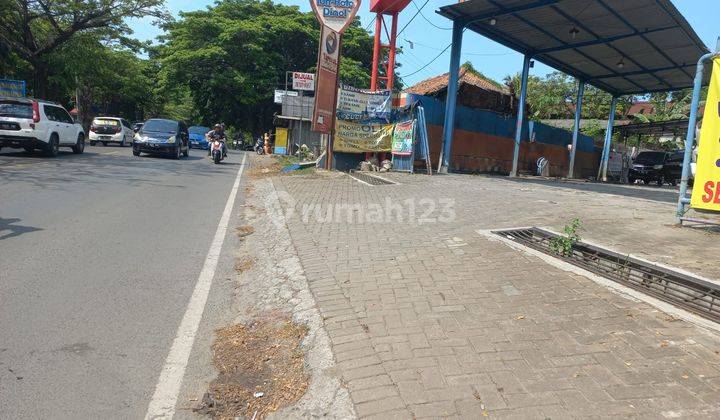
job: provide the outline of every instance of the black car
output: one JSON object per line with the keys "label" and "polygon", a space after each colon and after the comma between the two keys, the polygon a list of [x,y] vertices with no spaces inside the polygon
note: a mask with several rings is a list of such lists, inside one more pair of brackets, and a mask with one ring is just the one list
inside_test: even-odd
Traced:
{"label": "black car", "polygon": [[665,183],[669,183],[675,187],[682,174],[683,152],[648,151],[638,153],[629,172],[629,181],[632,185],[636,180],[642,180],[646,185],[655,181],[660,187]]}
{"label": "black car", "polygon": [[187,125],[183,122],[174,120],[160,119],[151,119],[146,121],[142,127],[136,134],[133,141],[133,156],[140,156],[141,152],[156,154],[163,154],[171,156],[176,159],[179,159],[181,155],[187,157],[189,154],[189,138]]}

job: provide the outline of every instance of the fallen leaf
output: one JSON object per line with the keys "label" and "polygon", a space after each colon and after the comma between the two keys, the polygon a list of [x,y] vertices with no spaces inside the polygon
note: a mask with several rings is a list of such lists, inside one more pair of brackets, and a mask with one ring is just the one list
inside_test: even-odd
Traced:
{"label": "fallen leaf", "polygon": [[660,343],[660,347],[667,347],[669,346],[669,342],[667,341],[663,341]]}
{"label": "fallen leaf", "polygon": [[518,320],[522,320],[525,319],[525,316],[523,315],[519,315],[515,318]]}

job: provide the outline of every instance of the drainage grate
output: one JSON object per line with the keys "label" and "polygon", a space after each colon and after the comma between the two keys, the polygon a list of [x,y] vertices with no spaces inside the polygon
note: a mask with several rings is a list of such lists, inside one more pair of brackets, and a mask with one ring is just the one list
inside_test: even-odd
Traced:
{"label": "drainage grate", "polygon": [[654,264],[581,242],[574,244],[572,256],[560,256],[551,251],[549,245],[551,239],[557,235],[538,228],[522,228],[496,231],[492,233],[527,246],[646,294],[687,310],[710,320],[720,322],[720,286],[696,277],[659,266]]}
{"label": "drainage grate", "polygon": [[395,185],[396,183],[380,177],[359,172],[350,172],[349,176],[359,181],[373,186],[382,185]]}

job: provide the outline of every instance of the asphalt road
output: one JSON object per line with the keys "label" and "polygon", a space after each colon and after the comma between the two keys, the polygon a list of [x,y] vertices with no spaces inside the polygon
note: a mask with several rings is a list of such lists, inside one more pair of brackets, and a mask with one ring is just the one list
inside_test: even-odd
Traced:
{"label": "asphalt road", "polygon": [[[243,157],[234,153],[224,165],[213,165],[201,151],[193,150],[189,158],[177,161],[164,158],[132,156],[129,148],[89,146],[82,156],[63,151],[55,160],[2,149],[0,160],[0,418],[143,418],[163,365],[199,275]],[[208,346],[213,329],[224,320],[222,306],[232,290],[232,262],[237,239],[228,233],[199,334],[202,348],[194,349],[187,372],[208,376],[206,369],[194,365],[208,363]],[[241,183],[228,231],[239,224],[237,219],[244,189]],[[197,378],[186,378],[188,383],[203,383]]]}

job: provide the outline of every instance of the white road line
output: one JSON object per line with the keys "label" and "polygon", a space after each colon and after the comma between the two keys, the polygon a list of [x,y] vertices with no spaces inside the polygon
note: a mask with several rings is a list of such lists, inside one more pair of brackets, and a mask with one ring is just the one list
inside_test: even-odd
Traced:
{"label": "white road line", "polygon": [[247,155],[244,155],[234,183],[206,258],[193,292],[162,370],[153,396],[146,414],[145,419],[171,419],[174,415],[179,392],[196,335],[204,310],[215,273],[228,225],[244,168]]}

